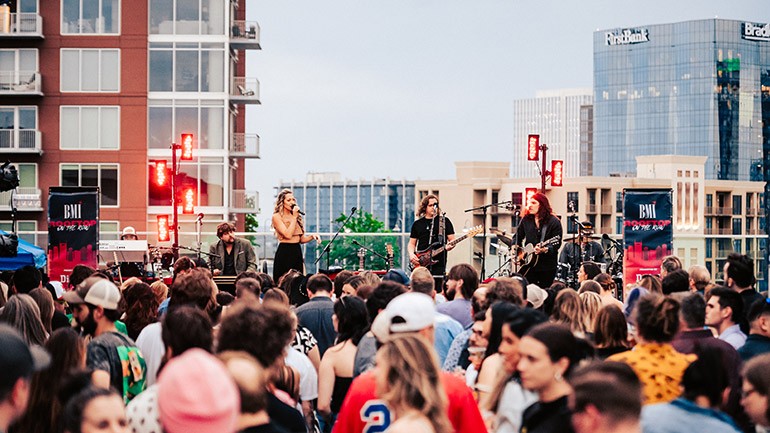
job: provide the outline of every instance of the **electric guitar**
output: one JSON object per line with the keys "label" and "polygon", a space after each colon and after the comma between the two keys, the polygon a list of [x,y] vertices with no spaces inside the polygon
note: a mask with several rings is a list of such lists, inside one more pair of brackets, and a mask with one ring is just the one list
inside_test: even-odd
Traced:
{"label": "electric guitar", "polygon": [[445,245],[441,245],[440,243],[435,243],[422,250],[415,252],[419,264],[416,266],[410,261],[410,270],[412,270],[416,267],[419,266],[427,267],[437,263],[437,260],[433,260],[433,256],[440,254],[445,251],[447,247],[453,246],[462,241],[483,232],[483,226],[480,225],[470,228],[467,233],[449,242]]}
{"label": "electric guitar", "polygon": [[388,270],[390,270],[394,268],[393,264],[394,260],[394,253],[393,246],[389,243],[387,243],[386,246],[387,269]]}
{"label": "electric guitar", "polygon": [[557,235],[533,246],[531,243],[517,248],[516,257],[513,259],[520,268],[518,272],[525,276],[527,272],[536,266],[540,257],[540,254],[535,254],[535,249],[538,247],[542,248],[545,247],[549,247],[553,245],[558,245],[560,242],[560,237]]}

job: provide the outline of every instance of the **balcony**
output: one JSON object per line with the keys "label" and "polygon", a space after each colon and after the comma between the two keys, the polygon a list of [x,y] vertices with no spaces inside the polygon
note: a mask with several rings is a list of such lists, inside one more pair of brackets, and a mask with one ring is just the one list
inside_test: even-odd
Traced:
{"label": "balcony", "polygon": [[230,156],[237,158],[247,158],[260,159],[259,149],[260,151],[260,136],[255,134],[234,133],[230,145]]}
{"label": "balcony", "polygon": [[230,88],[230,102],[234,103],[253,104],[261,104],[259,93],[259,82],[257,78],[234,77],[232,80],[232,84]]}
{"label": "balcony", "polygon": [[37,71],[0,71],[0,95],[12,95],[16,96],[31,95],[42,96],[41,77]]}
{"label": "balcony", "polygon": [[254,191],[240,190],[234,190],[231,192],[230,209],[229,207],[231,213],[241,213],[245,214],[250,213],[256,213],[259,208],[259,197],[258,192]]}
{"label": "balcony", "polygon": [[612,206],[610,205],[602,205],[600,208],[601,214],[611,214],[612,212]]}
{"label": "balcony", "polygon": [[36,13],[11,13],[7,22],[0,17],[0,39],[19,38],[44,38],[42,24],[42,17]]}
{"label": "balcony", "polygon": [[714,209],[714,213],[717,215],[722,216],[732,216],[733,214],[733,208],[731,207],[718,207]]}
{"label": "balcony", "polygon": [[10,129],[8,130],[0,130],[0,153],[7,154],[25,153],[26,154],[42,154],[41,139],[41,135],[40,131],[28,129]]}
{"label": "balcony", "polygon": [[589,214],[596,214],[597,212],[597,205],[593,204],[589,204],[588,206],[587,204],[586,213]]}
{"label": "balcony", "polygon": [[230,36],[230,43],[233,48],[240,49],[252,49],[257,50],[261,49],[260,40],[260,28],[257,22],[235,20],[232,24]]}
{"label": "balcony", "polygon": [[[34,212],[43,210],[41,200],[41,189],[30,187],[18,187],[15,194],[13,194],[13,198],[17,211],[32,211]],[[12,210],[10,202],[12,194],[12,191],[8,191],[0,193],[0,211],[8,211]]]}

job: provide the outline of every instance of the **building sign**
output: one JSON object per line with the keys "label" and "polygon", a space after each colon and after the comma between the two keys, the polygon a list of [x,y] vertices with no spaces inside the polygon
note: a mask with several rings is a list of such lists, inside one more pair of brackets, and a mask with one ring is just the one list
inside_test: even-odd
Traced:
{"label": "building sign", "polygon": [[649,34],[648,29],[641,29],[634,28],[630,29],[619,29],[612,32],[605,32],[605,42],[608,46],[636,44],[641,43],[649,42]]}
{"label": "building sign", "polygon": [[747,22],[743,22],[743,27],[742,38],[747,40],[764,41],[770,41],[770,24],[759,24]]}
{"label": "building sign", "polygon": [[624,207],[623,238],[625,247],[623,268],[625,284],[636,284],[645,274],[659,274],[662,259],[672,253],[673,230],[672,225],[672,189],[624,189]]}

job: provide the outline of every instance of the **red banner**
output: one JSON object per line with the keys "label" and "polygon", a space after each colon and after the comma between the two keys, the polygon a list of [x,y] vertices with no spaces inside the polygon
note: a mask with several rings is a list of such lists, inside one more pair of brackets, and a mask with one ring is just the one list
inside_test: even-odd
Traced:
{"label": "red banner", "polygon": [[48,244],[49,276],[52,281],[60,281],[66,285],[70,274],[75,265],[82,264],[93,268],[97,268],[99,231],[99,208],[100,200],[99,187],[51,187],[49,192],[48,205]]}

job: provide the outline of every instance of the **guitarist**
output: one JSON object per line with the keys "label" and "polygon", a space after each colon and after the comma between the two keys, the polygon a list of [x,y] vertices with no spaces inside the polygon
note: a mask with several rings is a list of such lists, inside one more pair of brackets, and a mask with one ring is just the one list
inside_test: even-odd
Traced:
{"label": "guitarist", "polygon": [[[455,238],[453,226],[449,218],[436,218],[440,212],[438,205],[438,197],[433,194],[429,194],[422,199],[419,206],[417,214],[419,218],[413,224],[411,229],[410,240],[408,246],[409,258],[413,266],[419,266],[419,262],[415,252],[423,250],[435,244],[439,246],[451,241]],[[433,256],[433,259],[438,262],[433,265],[428,267],[434,277],[437,283],[436,287],[443,287],[438,283],[443,283],[443,278],[446,268],[446,251]],[[447,245],[447,252],[455,246],[451,245]],[[440,228],[442,219],[444,224],[443,231]],[[440,239],[443,232],[445,239]]]}
{"label": "guitarist", "polygon": [[[552,213],[552,209],[546,196],[541,193],[535,193],[527,202],[524,215],[517,229],[516,238],[518,244],[531,244],[535,246],[534,253],[537,259],[533,267],[524,266],[520,271],[526,278],[529,283],[533,283],[542,288],[548,288],[552,284],[557,272],[557,257],[562,235],[562,228],[560,220]],[[558,244],[544,247],[538,244],[555,236],[558,236]]]}

